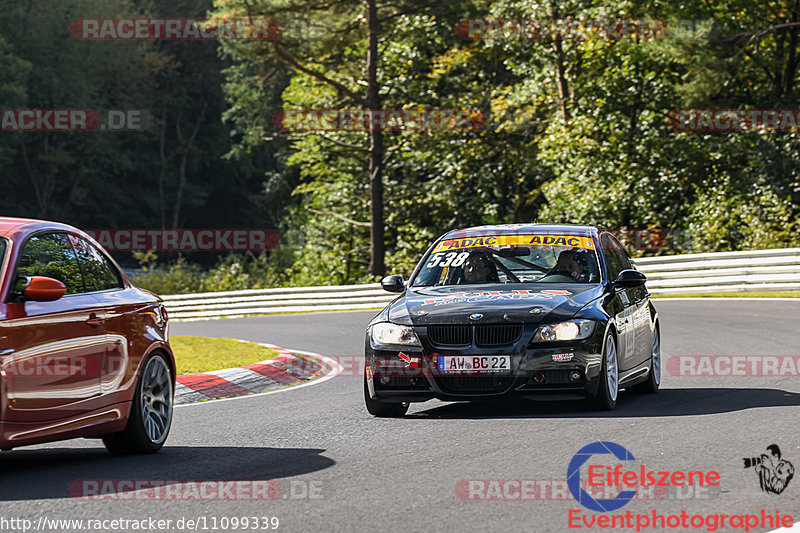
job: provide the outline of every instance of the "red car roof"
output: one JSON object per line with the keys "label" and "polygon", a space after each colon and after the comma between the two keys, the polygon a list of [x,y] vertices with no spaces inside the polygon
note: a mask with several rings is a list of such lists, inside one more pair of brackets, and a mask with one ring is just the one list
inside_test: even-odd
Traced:
{"label": "red car roof", "polygon": [[43,228],[49,228],[60,229],[68,231],[77,231],[74,227],[56,222],[34,219],[7,217],[0,217],[0,236],[9,237],[16,233],[22,228],[30,226],[40,226]]}

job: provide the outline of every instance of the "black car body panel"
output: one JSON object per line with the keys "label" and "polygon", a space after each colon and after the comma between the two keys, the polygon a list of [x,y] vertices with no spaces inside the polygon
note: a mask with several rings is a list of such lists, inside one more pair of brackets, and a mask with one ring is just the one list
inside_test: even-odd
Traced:
{"label": "black car body panel", "polygon": [[[567,320],[591,301],[603,296],[602,287],[588,285],[570,286],[566,284],[554,284],[539,288],[507,288],[488,285],[467,290],[452,287],[422,288],[410,288],[402,297],[390,304],[388,318],[390,322],[412,326],[422,326],[430,324],[470,324],[469,315],[476,312],[484,313],[482,322],[499,322],[540,323],[545,315],[551,321]],[[535,309],[540,309],[536,315],[531,312]]]}

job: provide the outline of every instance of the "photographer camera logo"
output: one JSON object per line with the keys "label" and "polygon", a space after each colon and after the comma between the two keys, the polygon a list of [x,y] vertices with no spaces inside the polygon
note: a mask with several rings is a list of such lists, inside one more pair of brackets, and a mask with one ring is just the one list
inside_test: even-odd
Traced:
{"label": "photographer camera logo", "polygon": [[776,494],[781,494],[788,485],[792,478],[794,473],[794,467],[790,462],[781,458],[781,453],[779,447],[775,444],[767,446],[768,454],[763,454],[759,457],[743,458],[744,468],[753,468],[758,475],[761,490],[767,493]]}

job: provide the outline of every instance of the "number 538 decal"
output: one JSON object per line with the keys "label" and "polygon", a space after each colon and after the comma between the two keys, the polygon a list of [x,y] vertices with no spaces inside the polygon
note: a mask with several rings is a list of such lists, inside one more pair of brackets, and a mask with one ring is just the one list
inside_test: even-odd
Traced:
{"label": "number 538 decal", "polygon": [[441,253],[436,253],[431,256],[431,260],[427,263],[426,268],[434,268],[438,266],[445,267],[450,266],[457,267],[462,265],[469,255],[468,251],[459,253],[455,252],[450,252],[446,253],[440,252]]}

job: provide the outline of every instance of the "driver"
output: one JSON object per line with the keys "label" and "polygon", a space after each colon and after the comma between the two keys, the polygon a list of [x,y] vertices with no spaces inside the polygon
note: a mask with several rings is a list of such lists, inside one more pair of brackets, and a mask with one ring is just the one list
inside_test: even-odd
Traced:
{"label": "driver", "polygon": [[577,281],[583,272],[583,266],[577,259],[577,252],[574,250],[567,250],[560,253],[556,264],[553,270],[554,273],[562,273],[569,276]]}
{"label": "driver", "polygon": [[499,280],[495,266],[491,260],[484,254],[480,252],[472,252],[465,261],[463,267],[463,273],[465,281],[469,283],[485,283],[498,282]]}

